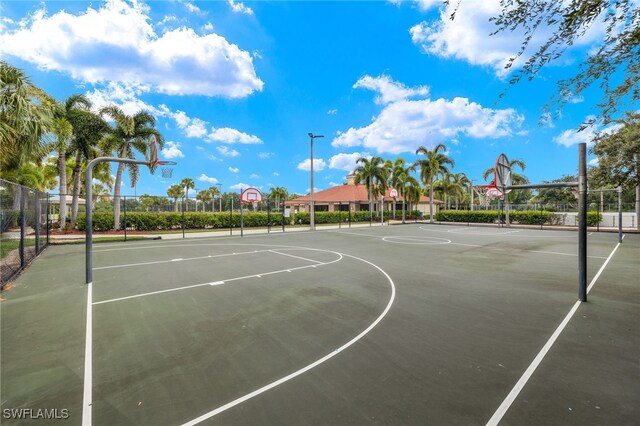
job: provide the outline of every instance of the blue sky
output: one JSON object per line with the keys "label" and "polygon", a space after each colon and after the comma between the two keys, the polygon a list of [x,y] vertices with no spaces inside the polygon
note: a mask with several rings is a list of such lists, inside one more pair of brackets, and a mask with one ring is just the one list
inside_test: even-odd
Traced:
{"label": "blue sky", "polygon": [[143,172],[134,191],[126,177],[123,193],[164,195],[168,187],[186,177],[193,178],[199,191],[221,182],[223,191],[238,191],[243,184],[267,191],[273,186],[284,186],[291,192],[309,192],[309,132],[326,135],[314,143],[316,191],[341,183],[360,156],[379,155],[386,159],[404,158],[409,164],[416,159],[415,148],[444,143],[455,162],[454,172],[463,172],[480,184],[483,170],[493,165],[499,153],[526,161],[529,180],[537,183],[577,172],[577,143],[589,140],[594,129],[576,133],[578,125],[597,112],[598,93],[592,90],[570,100],[556,120],[541,119],[541,108],[556,89],[555,81],[572,75],[588,50],[604,36],[598,23],[556,63],[544,69],[536,80],[515,85],[501,100],[497,96],[508,87],[509,74],[504,71],[504,62],[518,50],[521,39],[517,34],[488,35],[494,30],[488,18],[500,10],[498,0],[464,0],[453,23],[440,1],[302,2],[168,1],[135,2],[112,0],[105,2],[51,2],[5,1],[0,4],[0,53],[3,59],[25,70],[33,82],[61,101],[75,93],[87,94],[96,107],[115,102],[131,115],[142,108],[153,113],[167,142],[161,158],[177,161],[172,180]]}

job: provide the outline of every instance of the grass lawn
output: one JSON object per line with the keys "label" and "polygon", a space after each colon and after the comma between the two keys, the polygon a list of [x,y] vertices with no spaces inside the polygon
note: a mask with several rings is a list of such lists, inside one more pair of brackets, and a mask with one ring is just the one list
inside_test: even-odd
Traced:
{"label": "grass lawn", "polygon": [[[19,240],[4,240],[0,242],[0,258],[3,258],[10,253],[10,252],[19,248],[20,242]],[[25,242],[25,247],[31,246],[35,246],[35,240],[31,240],[27,239]]]}

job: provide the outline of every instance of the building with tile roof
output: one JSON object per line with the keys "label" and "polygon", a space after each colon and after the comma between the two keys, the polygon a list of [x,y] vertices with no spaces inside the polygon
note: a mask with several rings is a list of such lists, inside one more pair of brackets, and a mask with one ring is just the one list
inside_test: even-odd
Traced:
{"label": "building with tile roof", "polygon": [[[354,173],[347,176],[347,183],[314,193],[315,211],[369,211],[369,197],[367,189],[364,184],[355,185]],[[379,211],[382,203],[384,204],[384,210],[394,210],[394,203],[396,210],[402,210],[402,201],[401,197],[394,198],[390,196],[391,189],[387,189],[383,198],[378,197],[374,202],[374,211]],[[310,193],[306,195],[286,201],[285,206],[293,210],[293,213],[310,211]],[[405,207],[408,212],[411,209],[429,214],[429,197],[422,195],[417,206],[410,206],[408,200]],[[443,202],[434,198],[434,214]]]}

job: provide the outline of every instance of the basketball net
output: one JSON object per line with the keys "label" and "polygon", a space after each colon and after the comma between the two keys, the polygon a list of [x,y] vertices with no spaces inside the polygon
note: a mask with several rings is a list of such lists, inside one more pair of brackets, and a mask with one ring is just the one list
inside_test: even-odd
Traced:
{"label": "basketball net", "polygon": [[484,207],[488,207],[492,200],[499,198],[503,196],[503,193],[493,184],[488,185],[478,185],[473,187],[474,191],[478,197],[480,205]]}

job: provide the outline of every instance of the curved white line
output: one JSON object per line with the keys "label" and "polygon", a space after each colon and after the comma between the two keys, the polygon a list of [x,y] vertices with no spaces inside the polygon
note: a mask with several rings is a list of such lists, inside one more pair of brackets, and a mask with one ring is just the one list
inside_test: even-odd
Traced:
{"label": "curved white line", "polygon": [[[433,245],[450,244],[453,242],[451,240],[442,238],[434,237],[396,236],[388,236],[382,238],[382,241],[395,244],[416,245]],[[429,240],[441,240],[443,241],[431,241]]]}
{"label": "curved white line", "polygon": [[370,325],[358,335],[346,343],[325,356],[306,366],[296,371],[254,391],[213,410],[206,413],[184,424],[183,426],[189,426],[197,424],[231,408],[297,377],[325,362],[351,346],[361,339],[373,329],[388,313],[394,301],[396,292],[394,282],[385,271],[376,265],[366,260],[351,255],[343,254],[343,255],[366,263],[378,269],[387,279],[391,287],[391,296],[387,305],[379,317]]}

